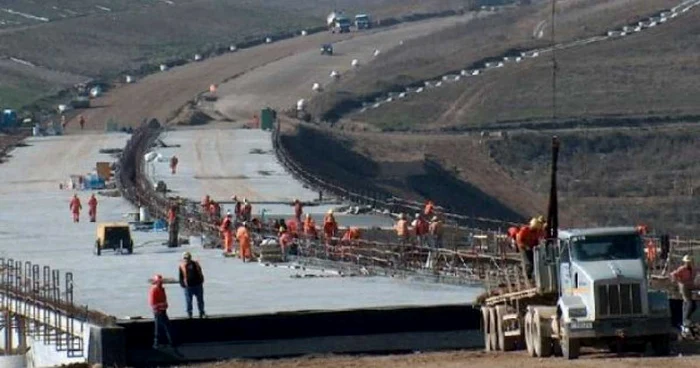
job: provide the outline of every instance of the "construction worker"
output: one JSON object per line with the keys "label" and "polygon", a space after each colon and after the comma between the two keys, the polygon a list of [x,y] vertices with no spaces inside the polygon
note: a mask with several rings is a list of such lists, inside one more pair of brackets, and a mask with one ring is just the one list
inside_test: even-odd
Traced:
{"label": "construction worker", "polygon": [[172,204],[169,209],[167,214],[169,235],[168,247],[179,247],[178,235],[179,229],[178,208],[177,204]]}
{"label": "construction worker", "polygon": [[301,222],[301,218],[303,211],[303,206],[299,199],[295,199],[294,204],[294,212],[297,222]]}
{"label": "construction worker", "polygon": [[336,233],[338,229],[338,225],[334,216],[334,212],[331,208],[327,213],[324,218],[324,223],[323,227],[324,235],[326,242],[326,244],[329,244],[331,239],[336,236]]}
{"label": "construction worker", "polygon": [[92,194],[88,202],[90,222],[96,222],[96,214],[98,202],[95,196],[95,194]]}
{"label": "construction worker", "polygon": [[76,195],[75,193],[70,202],[69,207],[72,213],[73,222],[78,224],[79,220],[80,210],[82,210],[82,206],[77,194]]}
{"label": "construction worker", "polygon": [[442,248],[443,232],[444,232],[443,228],[443,224],[437,216],[433,216],[429,225],[429,233],[432,239],[432,246],[436,248]]}
{"label": "construction worker", "polygon": [[243,221],[242,214],[242,205],[240,201],[238,199],[236,195],[235,195],[230,198],[234,201],[234,214],[236,218],[237,221]]}
{"label": "construction worker", "polygon": [[394,229],[395,229],[397,236],[399,244],[405,245],[407,242],[409,230],[408,227],[408,222],[406,219],[406,215],[402,213],[399,217],[399,219],[395,225]]}
{"label": "construction worker", "polygon": [[290,233],[283,227],[279,227],[279,235],[278,240],[285,260],[290,253],[291,247],[293,244],[294,240]]}
{"label": "construction worker", "polygon": [[416,236],[417,244],[421,246],[425,245],[429,231],[429,224],[423,218],[420,213],[416,213],[415,218],[411,225],[414,230],[415,236]]}
{"label": "construction worker", "polygon": [[62,114],[61,117],[61,126],[63,130],[65,130],[67,126],[67,121],[66,116]]}
{"label": "construction worker", "polygon": [[344,244],[349,244],[353,241],[359,240],[360,238],[360,229],[357,227],[349,227],[344,234],[341,240],[341,242],[346,243]]}
{"label": "construction worker", "polygon": [[239,244],[240,251],[239,256],[243,262],[252,261],[251,246],[251,238],[248,229],[248,223],[244,223],[240,226],[239,226],[236,232],[236,238]]}
{"label": "construction worker", "polygon": [[508,237],[510,240],[510,247],[517,252],[519,251],[516,240],[519,229],[518,227],[513,226],[508,229]]}
{"label": "construction worker", "polygon": [[198,261],[193,261],[190,252],[184,252],[182,256],[182,260],[179,266],[179,283],[184,290],[186,302],[186,310],[189,318],[192,318],[193,307],[192,302],[193,297],[197,299],[197,306],[200,318],[205,318],[206,316],[204,309],[203,288],[204,278],[201,266]]}
{"label": "construction worker", "polygon": [[645,251],[648,264],[650,269],[654,270],[656,266],[657,252],[657,248],[656,244],[653,239],[648,239],[646,245]]}
{"label": "construction worker", "polygon": [[532,278],[534,259],[534,248],[538,246],[541,239],[544,235],[544,224],[541,218],[532,218],[529,225],[521,227],[516,237],[516,242],[520,250],[522,257],[522,266],[525,274],[530,280]]}
{"label": "construction worker", "polygon": [[215,224],[219,224],[220,212],[220,207],[218,203],[213,200],[210,201],[209,209],[209,213],[210,221]]}
{"label": "construction worker", "polygon": [[252,206],[247,200],[247,198],[244,198],[242,211],[243,215],[243,221],[247,222],[251,220],[252,216]]}
{"label": "construction worker", "polygon": [[79,121],[80,129],[83,130],[86,122],[84,117],[81,113],[81,115],[79,115]]}
{"label": "construction worker", "polygon": [[318,239],[318,236],[314,220],[313,219],[310,214],[307,213],[303,224],[303,232],[304,234],[307,239]]}
{"label": "construction worker", "polygon": [[148,297],[148,301],[154,315],[154,339],[153,348],[158,350],[159,344],[159,332],[162,330],[167,338],[168,342],[171,347],[175,347],[171,332],[171,325],[167,313],[168,306],[167,297],[163,284],[163,279],[160,274],[156,274],[152,280],[152,285],[149,291]]}
{"label": "construction worker", "polygon": [[176,157],[178,156],[173,155],[170,160],[170,164],[171,172],[173,175],[176,174],[176,169],[179,162],[179,159]]}
{"label": "construction worker", "polygon": [[679,291],[683,299],[682,314],[682,334],[686,335],[690,334],[691,318],[696,309],[696,303],[692,298],[692,292],[695,287],[695,283],[696,271],[693,264],[693,261],[690,255],[685,255],[682,259],[683,264],[677,269],[670,274],[672,280],[678,283]]}
{"label": "construction worker", "polygon": [[224,252],[230,254],[234,250],[232,249],[233,243],[233,231],[232,214],[229,212],[223,220],[221,224],[219,229],[223,237],[224,243]]}
{"label": "construction worker", "polygon": [[208,212],[210,204],[211,204],[211,199],[209,195],[205,195],[201,202],[202,211],[206,213]]}
{"label": "construction worker", "polygon": [[428,200],[425,205],[424,210],[424,215],[429,218],[433,216],[435,213],[434,204],[432,200]]}

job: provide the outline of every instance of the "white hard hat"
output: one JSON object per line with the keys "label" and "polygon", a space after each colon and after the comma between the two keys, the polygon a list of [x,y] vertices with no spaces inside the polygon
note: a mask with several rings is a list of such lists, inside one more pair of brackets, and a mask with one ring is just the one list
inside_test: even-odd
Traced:
{"label": "white hard hat", "polygon": [[682,258],[682,262],[684,263],[688,263],[692,262],[692,259],[690,255],[686,255]]}

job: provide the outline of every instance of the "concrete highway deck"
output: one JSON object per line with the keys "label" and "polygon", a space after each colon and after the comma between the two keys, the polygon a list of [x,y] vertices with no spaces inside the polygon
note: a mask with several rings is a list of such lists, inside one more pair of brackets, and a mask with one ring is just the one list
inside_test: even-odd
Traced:
{"label": "concrete highway deck", "polygon": [[[267,312],[322,309],[327,310],[402,305],[462,304],[472,302],[480,290],[455,286],[429,284],[384,278],[292,278],[298,271],[282,268],[265,267],[256,263],[244,264],[235,259],[222,257],[220,251],[189,248],[171,250],[161,245],[166,239],[166,233],[133,232],[136,248],[133,255],[116,255],[107,251],[100,257],[93,254],[96,224],[87,222],[87,191],[78,192],[84,207],[80,224],[73,224],[67,204],[74,191],[59,190],[59,183],[68,179],[69,174],[83,174],[92,171],[96,161],[110,160],[110,156],[98,153],[100,148],[123,147],[129,135],[115,133],[33,138],[27,140],[28,146],[15,149],[9,161],[3,163],[0,179],[0,247],[0,256],[45,265],[74,273],[77,301],[90,307],[119,317],[132,316],[150,316],[146,298],[149,277],[160,272],[166,277],[175,277],[181,252],[188,249],[201,261],[205,272],[207,310],[208,314],[247,314]],[[98,196],[98,221],[123,221],[124,214],[136,210],[123,199]],[[179,285],[168,286],[172,316],[185,315],[182,294]]]}

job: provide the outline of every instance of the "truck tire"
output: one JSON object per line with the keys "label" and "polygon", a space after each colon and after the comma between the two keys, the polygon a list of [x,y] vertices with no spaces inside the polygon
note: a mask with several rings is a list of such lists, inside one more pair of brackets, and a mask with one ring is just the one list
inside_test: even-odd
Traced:
{"label": "truck tire", "polygon": [[651,339],[651,347],[653,352],[655,356],[666,356],[670,355],[670,335],[665,334],[663,335],[656,336]]}
{"label": "truck tire", "polygon": [[495,306],[496,322],[496,329],[498,345],[500,351],[510,351],[515,349],[513,339],[506,338],[505,333],[505,329],[503,323],[503,317],[507,311],[507,306]]}
{"label": "truck tire", "polygon": [[572,339],[567,336],[563,336],[560,341],[560,344],[562,353],[562,357],[568,360],[578,359],[580,352],[580,341],[576,339]]}
{"label": "truck tire", "polygon": [[485,351],[489,353],[492,349],[491,350],[490,328],[489,323],[490,325],[490,320],[489,316],[490,312],[490,307],[482,307],[481,311],[482,313],[482,326],[484,338]]}
{"label": "truck tire", "polygon": [[499,344],[499,333],[498,329],[499,325],[497,322],[497,318],[496,307],[490,309],[489,315],[490,325],[490,332],[489,337],[491,341],[491,348],[493,351],[497,351],[501,349],[501,347]]}
{"label": "truck tire", "polygon": [[533,316],[532,331],[532,336],[535,353],[538,357],[550,357],[552,354],[552,342],[551,335],[547,334],[547,330],[538,314],[535,313]]}
{"label": "truck tire", "polygon": [[524,331],[526,347],[528,355],[532,357],[536,357],[533,343],[532,328],[533,321],[532,320],[532,315],[528,310],[524,317]]}

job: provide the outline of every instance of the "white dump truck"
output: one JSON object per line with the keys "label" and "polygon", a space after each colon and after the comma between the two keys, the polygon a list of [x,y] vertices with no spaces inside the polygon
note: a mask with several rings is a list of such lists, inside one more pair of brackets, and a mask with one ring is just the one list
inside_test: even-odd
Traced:
{"label": "white dump truck", "polygon": [[355,26],[357,30],[368,29],[372,28],[371,27],[371,22],[368,14],[357,14],[355,17]]}
{"label": "white dump truck", "polygon": [[669,302],[666,292],[650,290],[642,238],[635,227],[616,227],[558,230],[556,184],[556,166],[559,144],[555,136],[553,144],[552,186],[547,224],[547,240],[534,249],[534,267],[532,279],[526,278],[521,268],[491,270],[491,285],[495,285],[482,300],[482,322],[486,351],[497,350],[506,351],[525,348],[532,357],[547,357],[557,353],[567,359],[577,359],[581,346],[600,345],[616,350],[629,346],[645,347],[648,342],[656,355],[669,355],[672,327]]}
{"label": "white dump truck", "polygon": [[351,22],[349,18],[343,14],[339,12],[333,12],[328,15],[327,20],[327,25],[329,29],[332,33],[343,33],[350,32]]}

